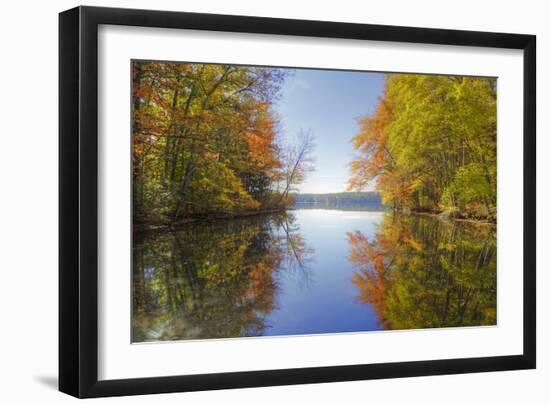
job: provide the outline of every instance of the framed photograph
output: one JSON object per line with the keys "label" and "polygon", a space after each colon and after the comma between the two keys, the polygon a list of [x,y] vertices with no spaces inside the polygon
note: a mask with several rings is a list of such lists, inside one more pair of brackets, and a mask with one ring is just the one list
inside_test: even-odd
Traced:
{"label": "framed photograph", "polygon": [[59,14],[60,146],[59,390],[79,398],[433,375],[535,368],[535,74],[536,36],[525,35],[157,11],[79,7]]}

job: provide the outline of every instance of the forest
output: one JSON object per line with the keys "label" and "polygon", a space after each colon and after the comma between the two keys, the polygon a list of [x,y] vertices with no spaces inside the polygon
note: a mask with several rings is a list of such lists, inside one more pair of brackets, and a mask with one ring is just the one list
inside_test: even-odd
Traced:
{"label": "forest", "polygon": [[293,202],[290,194],[312,168],[313,134],[304,130],[290,139],[281,139],[278,118],[271,107],[278,98],[282,83],[292,72],[288,69],[227,65],[132,61],[133,214],[135,224],[152,223],[171,224],[199,216],[237,216],[241,214],[282,210]]}
{"label": "forest", "polygon": [[[132,61],[132,95],[131,99],[133,236],[132,241],[132,342],[306,334],[487,325],[496,324],[497,253],[496,232],[496,79],[467,77],[360,72],[351,75],[326,71],[216,64]],[[317,164],[321,174],[309,176]],[[301,190],[322,191],[331,193],[302,193]]]}
{"label": "forest", "polygon": [[357,154],[350,164],[349,190],[362,190],[373,182],[381,193],[383,202],[398,211],[443,213],[456,217],[496,221],[496,123],[496,79],[467,77],[401,74],[388,74],[384,93],[373,113],[359,119],[360,131],[353,138],[352,143]]}

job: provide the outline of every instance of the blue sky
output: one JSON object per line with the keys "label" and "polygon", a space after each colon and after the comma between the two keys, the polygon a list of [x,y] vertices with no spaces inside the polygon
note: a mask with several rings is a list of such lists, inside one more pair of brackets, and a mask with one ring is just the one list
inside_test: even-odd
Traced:
{"label": "blue sky", "polygon": [[307,180],[299,186],[299,192],[310,193],[345,192],[349,171],[348,165],[354,154],[350,140],[358,131],[357,118],[372,113],[377,106],[378,98],[383,92],[385,75],[381,73],[296,69],[293,75],[287,78],[282,89],[281,98],[275,106],[275,110],[280,115],[282,132],[285,138],[290,138],[302,129],[312,131],[315,137],[315,145],[316,171],[310,174]]}

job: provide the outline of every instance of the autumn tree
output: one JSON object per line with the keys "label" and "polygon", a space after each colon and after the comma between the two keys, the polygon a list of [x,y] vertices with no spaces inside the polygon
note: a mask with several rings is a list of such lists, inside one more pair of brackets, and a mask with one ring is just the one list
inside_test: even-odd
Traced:
{"label": "autumn tree", "polygon": [[494,79],[466,77],[395,74],[388,75],[385,90],[374,113],[359,120],[360,131],[353,139],[353,145],[358,154],[350,164],[349,188],[353,190],[363,189],[370,183],[375,183],[385,202],[397,209],[407,209],[421,211],[447,211],[458,216],[496,219],[496,83]]}
{"label": "autumn tree", "polygon": [[[303,179],[305,158],[299,158],[294,173],[288,178],[287,166],[290,158],[296,157],[294,148],[282,149],[277,118],[272,107],[278,98],[281,85],[289,73],[288,69],[224,65],[134,61],[132,98],[133,186],[134,220],[139,223],[148,221],[175,222],[189,216],[214,213],[233,214],[244,211],[282,208],[291,185]],[[283,180],[289,183],[287,191],[278,191]]]}

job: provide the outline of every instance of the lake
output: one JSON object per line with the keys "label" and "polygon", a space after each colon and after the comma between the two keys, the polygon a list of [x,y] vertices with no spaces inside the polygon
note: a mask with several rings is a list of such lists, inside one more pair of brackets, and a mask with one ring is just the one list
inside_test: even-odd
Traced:
{"label": "lake", "polygon": [[178,231],[136,234],[134,242],[132,278],[132,342],[308,334],[489,325],[496,325],[496,226],[455,221],[428,216],[400,215],[384,210],[356,210],[322,209],[311,207],[281,213],[212,222],[195,222]]}

